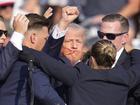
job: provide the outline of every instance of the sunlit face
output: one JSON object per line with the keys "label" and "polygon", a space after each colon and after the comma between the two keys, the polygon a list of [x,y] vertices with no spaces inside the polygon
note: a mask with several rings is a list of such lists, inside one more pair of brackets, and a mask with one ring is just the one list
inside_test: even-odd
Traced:
{"label": "sunlit face", "polygon": [[43,48],[45,44],[47,39],[48,39],[48,28],[47,27],[43,27],[41,30],[37,31],[35,38],[36,37],[35,45],[35,49],[39,51],[41,51]]}
{"label": "sunlit face", "polygon": [[[0,35],[0,47],[2,47],[5,42],[6,38],[5,34],[3,33],[4,34]],[[3,21],[0,21],[0,30],[6,30],[6,27]]]}
{"label": "sunlit face", "polygon": [[[120,21],[116,21],[114,22],[102,22],[101,26],[100,31],[104,33],[123,33],[123,29],[122,31],[121,26],[119,22]],[[121,34],[123,35],[118,36],[113,40],[111,40],[114,45],[116,46],[117,50],[117,51],[123,47],[124,43],[126,43],[127,39],[128,41],[128,37],[127,33],[125,34]],[[105,35],[103,39],[107,39],[107,38]]]}
{"label": "sunlit face", "polygon": [[66,34],[65,38],[61,51],[62,54],[69,59],[72,63],[76,63],[77,61],[81,59],[84,53],[83,49],[84,51],[84,40],[83,31],[77,30],[78,29],[69,28],[68,32]]}

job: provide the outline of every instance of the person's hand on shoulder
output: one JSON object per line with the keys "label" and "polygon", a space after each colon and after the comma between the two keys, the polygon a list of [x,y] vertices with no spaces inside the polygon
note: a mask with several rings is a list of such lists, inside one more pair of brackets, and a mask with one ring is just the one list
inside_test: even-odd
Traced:
{"label": "person's hand on shoulder", "polygon": [[26,16],[21,14],[17,14],[14,18],[13,25],[14,31],[15,31],[24,35],[28,28],[29,21]]}

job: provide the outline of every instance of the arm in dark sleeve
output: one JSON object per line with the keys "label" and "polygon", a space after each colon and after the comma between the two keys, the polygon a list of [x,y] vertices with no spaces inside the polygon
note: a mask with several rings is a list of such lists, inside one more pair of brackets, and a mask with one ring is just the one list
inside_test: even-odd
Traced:
{"label": "arm in dark sleeve", "polygon": [[32,53],[36,58],[40,64],[39,64],[43,69],[44,71],[48,73],[48,74],[53,76],[57,79],[63,82],[64,84],[72,86],[71,85],[78,79],[79,71],[75,68],[74,68],[71,66],[65,64],[60,61],[57,60],[44,53],[37,52],[39,53]]}
{"label": "arm in dark sleeve", "polygon": [[138,85],[134,87],[129,91],[128,96],[128,104],[130,99],[131,104],[133,101],[133,105],[135,103],[138,103],[134,105],[139,105],[140,103],[140,84],[138,84]]}
{"label": "arm in dark sleeve", "polygon": [[45,45],[44,50],[45,52],[56,59],[58,59],[60,54],[62,43],[63,45],[64,37],[62,37],[58,39],[55,39],[51,36],[53,35],[50,35]]}
{"label": "arm in dark sleeve", "polygon": [[134,83],[134,84],[130,91],[129,90],[129,95],[134,97],[136,100],[134,100],[134,102],[138,102],[140,105],[140,50],[135,50],[131,53],[132,61],[132,68],[130,68],[130,69],[132,73],[135,78],[132,82]]}
{"label": "arm in dark sleeve", "polygon": [[10,70],[10,68],[14,62],[15,62],[18,57],[18,54],[19,50],[15,47],[14,46],[10,41],[8,44],[3,50],[0,55],[0,80],[1,80],[5,79],[8,74],[9,74]]}
{"label": "arm in dark sleeve", "polygon": [[134,86],[140,83],[140,50],[134,50],[130,53],[131,59],[131,64],[132,64],[130,68],[127,70],[131,75],[129,76],[132,76],[132,80],[131,78],[132,82],[131,86]]}
{"label": "arm in dark sleeve", "polygon": [[135,85],[140,84],[140,50],[133,50],[131,53],[131,61],[132,59],[131,63],[132,61],[132,66],[128,69],[131,69],[127,71],[131,71],[135,77],[135,83],[134,81]]}
{"label": "arm in dark sleeve", "polygon": [[115,67],[114,66],[114,70],[109,71],[112,73],[113,71],[114,74],[121,71],[122,74],[123,72],[126,76],[127,74],[128,80],[127,79],[128,83],[130,89],[134,87],[140,83],[140,56],[139,58],[140,54],[140,50],[134,50],[130,53],[131,59],[131,66],[127,69],[126,70],[122,64],[118,65]]}
{"label": "arm in dark sleeve", "polygon": [[48,76],[43,72],[39,69],[35,69],[37,70],[33,71],[33,82],[35,93],[34,91],[35,95],[36,98],[38,102],[39,100],[39,104],[40,103],[44,105],[65,105],[63,101],[60,97],[52,87],[49,80]]}

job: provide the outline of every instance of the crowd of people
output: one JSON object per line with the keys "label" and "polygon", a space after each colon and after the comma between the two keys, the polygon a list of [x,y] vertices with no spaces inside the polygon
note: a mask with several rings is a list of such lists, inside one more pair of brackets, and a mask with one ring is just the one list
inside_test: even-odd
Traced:
{"label": "crowd of people", "polygon": [[[132,27],[130,23],[131,19],[128,19],[131,15],[138,13],[139,9],[135,8],[134,13],[132,14],[131,11],[127,12],[130,7],[134,5],[131,0],[128,3],[124,8],[118,5],[111,13],[109,8],[101,12],[101,8],[105,8],[105,6],[101,7],[99,6],[101,1],[96,1],[98,5],[94,4],[95,10],[100,7],[98,11],[100,14],[92,12],[84,13],[86,9],[85,5],[79,4],[77,0],[73,1],[62,0],[64,5],[69,4],[73,6],[60,6],[58,12],[54,11],[55,8],[45,4],[45,0],[41,0],[41,6],[50,7],[41,14],[42,9],[39,5],[39,0],[25,0],[25,3],[21,0],[23,5],[18,7],[22,7],[22,13],[16,13],[12,20],[12,28],[8,28],[11,22],[12,14],[8,14],[17,9],[18,4],[14,5],[15,1],[11,0],[10,2],[5,0],[5,1],[0,2],[0,105],[104,105],[140,105],[140,57],[140,49],[134,49],[130,43],[131,37],[130,31]],[[94,38],[93,43],[89,42],[88,29],[89,27],[85,27],[88,23],[92,24],[98,22],[98,30],[96,30],[98,39]],[[140,6],[139,1],[135,0],[135,5]],[[100,20],[95,19],[100,15],[101,16]],[[84,19],[80,18],[85,13]],[[54,3],[55,1],[51,0],[50,3]],[[120,11],[116,10],[116,9],[122,8]],[[90,15],[87,19],[86,15]],[[124,5],[128,2],[124,2]],[[92,3],[89,4],[89,8]],[[79,23],[80,21],[84,22]]]}

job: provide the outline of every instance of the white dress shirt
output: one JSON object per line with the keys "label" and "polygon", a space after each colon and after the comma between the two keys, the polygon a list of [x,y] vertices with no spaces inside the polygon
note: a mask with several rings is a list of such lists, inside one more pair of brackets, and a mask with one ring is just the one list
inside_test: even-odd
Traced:
{"label": "white dress shirt", "polygon": [[10,41],[17,49],[22,50],[22,43],[24,39],[24,35],[20,34],[22,33],[14,32],[12,35],[11,39],[10,40]]}
{"label": "white dress shirt", "polygon": [[64,37],[68,29],[68,27],[66,30],[62,30],[57,26],[59,25],[55,25],[53,29],[52,37],[55,39],[60,39],[58,38]]}
{"label": "white dress shirt", "polygon": [[124,47],[123,47],[117,52],[115,61],[113,65],[112,64],[112,68],[115,67],[116,64],[120,56],[124,49]]}

